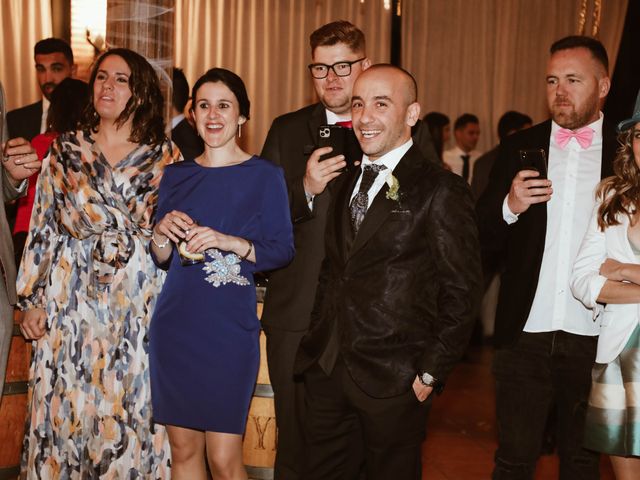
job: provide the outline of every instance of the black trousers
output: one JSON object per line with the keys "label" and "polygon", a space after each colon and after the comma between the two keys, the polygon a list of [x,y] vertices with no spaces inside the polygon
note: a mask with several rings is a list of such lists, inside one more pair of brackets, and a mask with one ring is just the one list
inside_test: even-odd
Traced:
{"label": "black trousers", "polygon": [[597,338],[557,331],[538,333],[523,333],[513,347],[498,349],[495,354],[493,369],[496,381],[496,406],[498,437],[498,448],[495,455],[494,480],[532,480],[541,449],[546,422],[551,408],[556,408],[558,453],[560,458],[560,480],[590,480],[599,478],[599,454],[582,448],[584,424],[588,397],[591,385],[591,372],[595,359]]}
{"label": "black trousers", "polygon": [[361,442],[364,450],[365,473],[367,480],[419,480],[421,476],[421,445],[425,437],[427,416],[431,400],[420,404],[411,388],[405,395],[381,399],[371,397],[362,391],[351,377],[340,358],[329,376],[317,365],[312,366],[304,375],[306,411],[304,426],[307,444],[304,480],[352,480],[357,477],[350,466],[350,454],[353,450],[352,442]]}
{"label": "black trousers", "polygon": [[306,331],[292,332],[268,327],[264,327],[267,340],[267,357],[270,379],[274,393],[274,403],[278,433],[278,440],[274,472],[274,480],[301,480],[303,463],[304,447],[304,440],[301,420],[304,416],[304,389],[301,381],[294,381],[293,372],[293,365],[300,342]]}

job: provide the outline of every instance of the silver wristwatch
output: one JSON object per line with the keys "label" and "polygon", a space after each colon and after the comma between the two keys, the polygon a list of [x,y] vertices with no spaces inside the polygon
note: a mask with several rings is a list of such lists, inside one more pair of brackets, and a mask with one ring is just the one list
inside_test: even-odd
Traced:
{"label": "silver wristwatch", "polygon": [[426,386],[431,387],[435,387],[438,382],[433,376],[426,372],[422,372],[422,373],[418,375],[418,377],[421,383]]}

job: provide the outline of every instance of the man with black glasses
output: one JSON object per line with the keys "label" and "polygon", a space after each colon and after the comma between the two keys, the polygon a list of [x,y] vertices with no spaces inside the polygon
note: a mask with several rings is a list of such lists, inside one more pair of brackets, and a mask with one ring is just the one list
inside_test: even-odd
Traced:
{"label": "man with black glasses", "polygon": [[[304,447],[301,424],[304,413],[303,385],[293,380],[293,364],[300,340],[307,330],[314,301],[321,263],[324,257],[324,234],[330,191],[327,187],[346,165],[344,157],[336,155],[320,162],[320,156],[332,152],[329,147],[317,148],[319,127],[328,124],[338,124],[351,128],[351,98],[353,85],[360,74],[372,64],[366,54],[364,33],[347,21],[336,21],[323,26],[312,33],[310,39],[312,62],[309,67],[319,102],[275,119],[267,136],[261,155],[283,167],[288,187],[296,250],[296,257],[287,267],[270,274],[262,319],[262,323],[267,337],[267,351],[270,379],[273,387],[278,433],[278,449],[275,468],[275,479],[280,480],[301,479],[301,463]],[[419,126],[414,133],[414,140],[429,160],[439,163],[426,126]]]}

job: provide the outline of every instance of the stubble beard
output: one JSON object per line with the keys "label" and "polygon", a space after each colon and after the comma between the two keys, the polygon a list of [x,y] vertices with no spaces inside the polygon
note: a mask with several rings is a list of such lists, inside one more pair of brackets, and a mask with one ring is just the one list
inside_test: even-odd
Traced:
{"label": "stubble beard", "polygon": [[560,107],[553,105],[550,110],[551,110],[552,118],[560,127],[572,130],[576,130],[585,126],[592,122],[594,117],[597,117],[597,113],[599,112],[599,104],[597,100],[593,100],[580,109],[576,109],[575,105],[571,104],[570,110],[566,111],[561,110],[567,107]]}

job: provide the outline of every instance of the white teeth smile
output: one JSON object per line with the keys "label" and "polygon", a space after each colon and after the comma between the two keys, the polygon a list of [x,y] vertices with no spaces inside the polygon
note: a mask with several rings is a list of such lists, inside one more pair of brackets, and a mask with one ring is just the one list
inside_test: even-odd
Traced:
{"label": "white teeth smile", "polygon": [[361,130],[361,133],[364,138],[371,138],[377,135],[382,131],[380,130]]}
{"label": "white teeth smile", "polygon": [[223,127],[222,125],[218,124],[207,124],[206,127],[206,129],[211,130],[215,130],[222,129]]}

